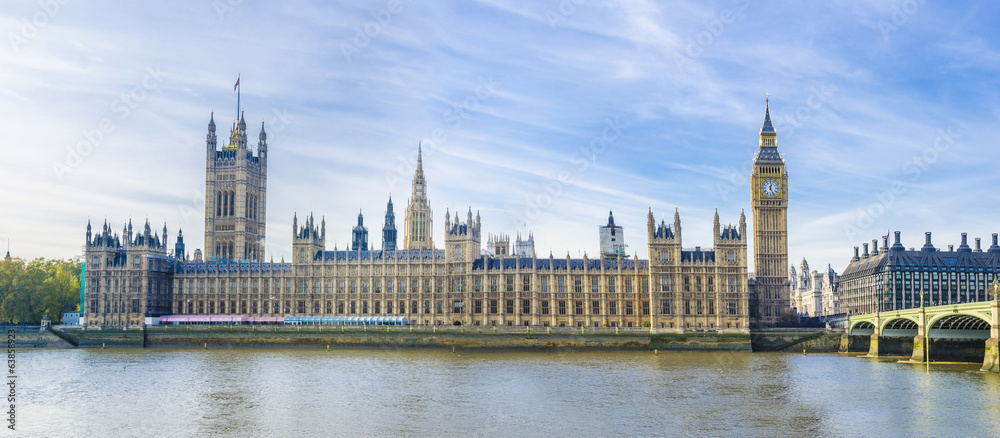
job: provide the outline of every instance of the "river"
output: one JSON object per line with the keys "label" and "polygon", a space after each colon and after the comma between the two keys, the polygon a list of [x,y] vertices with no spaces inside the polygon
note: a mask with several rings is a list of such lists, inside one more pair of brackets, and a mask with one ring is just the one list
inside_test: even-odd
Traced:
{"label": "river", "polygon": [[16,435],[28,436],[534,436],[1000,436],[1000,375],[977,372],[979,365],[903,364],[890,360],[828,354],[711,353],[707,352],[463,353],[435,351],[191,349],[41,350],[19,349],[16,358]]}

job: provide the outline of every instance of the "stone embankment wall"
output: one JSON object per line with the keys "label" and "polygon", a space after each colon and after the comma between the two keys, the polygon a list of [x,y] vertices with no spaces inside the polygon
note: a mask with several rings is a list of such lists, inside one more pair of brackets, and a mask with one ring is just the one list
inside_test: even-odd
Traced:
{"label": "stone embankment wall", "polygon": [[779,331],[755,332],[750,335],[754,351],[767,352],[800,352],[805,351],[811,353],[838,352],[841,347],[841,340],[843,333],[835,331],[817,330],[813,331]]}
{"label": "stone embankment wall", "polygon": [[66,330],[62,332],[79,346],[93,348],[150,347],[253,348],[367,348],[383,349],[412,348],[513,351],[522,350],[559,351],[588,350],[701,350],[750,351],[750,334],[652,334],[646,330],[583,329],[553,328],[510,328],[472,327],[468,328],[398,327],[364,327],[268,326],[167,326],[150,328]]}

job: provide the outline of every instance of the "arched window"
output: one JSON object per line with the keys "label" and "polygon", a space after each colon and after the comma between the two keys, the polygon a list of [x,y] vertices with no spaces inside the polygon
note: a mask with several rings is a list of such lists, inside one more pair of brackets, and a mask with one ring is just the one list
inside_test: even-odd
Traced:
{"label": "arched window", "polygon": [[229,194],[229,215],[232,216],[235,214],[235,195],[234,191],[230,191]]}
{"label": "arched window", "polygon": [[217,191],[217,206],[216,211],[217,209],[216,215],[221,217],[222,213],[222,195],[221,191]]}

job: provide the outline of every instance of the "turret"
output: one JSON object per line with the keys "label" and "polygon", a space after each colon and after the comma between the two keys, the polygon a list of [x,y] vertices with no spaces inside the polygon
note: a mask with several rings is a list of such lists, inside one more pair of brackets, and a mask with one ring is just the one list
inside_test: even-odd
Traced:
{"label": "turret", "polygon": [[352,242],[351,251],[358,251],[368,249],[368,244],[367,240],[368,234],[367,228],[363,227],[363,215],[359,209],[358,221],[357,226],[352,229]]}
{"label": "turret", "polygon": [[719,237],[720,233],[720,220],[718,212],[718,209],[716,208],[714,216],[713,229],[714,235]]}
{"label": "turret", "polygon": [[[241,109],[240,114],[240,119],[238,123],[237,136],[237,141],[236,146],[238,150],[242,151],[247,149],[246,123],[243,112]],[[240,155],[237,156],[240,157]]]}
{"label": "turret", "polygon": [[208,125],[208,132],[206,136],[207,159],[209,163],[213,162],[214,160],[215,151],[217,150],[217,144],[216,125],[214,121],[214,110],[210,116],[210,121]]}
{"label": "turret", "polygon": [[676,237],[680,242],[681,234],[681,222],[679,214],[679,209],[675,208],[674,225],[674,232]]}
{"label": "turret", "polygon": [[259,134],[258,151],[258,155],[260,160],[262,164],[262,172],[266,167],[267,145],[267,135],[264,128],[264,121],[262,120],[261,130]]}
{"label": "turret", "polygon": [[395,219],[391,197],[391,195],[386,206],[385,222],[383,227],[382,242],[383,240],[382,249],[384,251],[396,251],[397,235],[397,230],[395,224]]}
{"label": "turret", "polygon": [[[181,229],[179,229],[177,239],[176,241],[174,254],[178,261],[185,261],[185,246],[183,240],[183,234]],[[166,242],[166,239],[163,240]]]}

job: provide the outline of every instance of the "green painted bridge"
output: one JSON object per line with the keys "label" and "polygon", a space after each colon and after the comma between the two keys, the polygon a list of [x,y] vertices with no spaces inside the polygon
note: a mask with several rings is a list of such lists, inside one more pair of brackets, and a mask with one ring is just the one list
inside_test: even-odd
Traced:
{"label": "green painted bridge", "polygon": [[1000,314],[997,300],[916,308],[848,316],[847,333],[842,350],[858,352],[868,351],[868,356],[909,355],[913,361],[983,361],[982,371],[1000,372]]}

